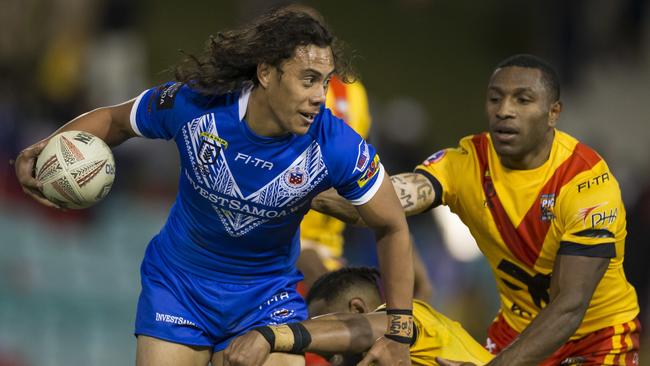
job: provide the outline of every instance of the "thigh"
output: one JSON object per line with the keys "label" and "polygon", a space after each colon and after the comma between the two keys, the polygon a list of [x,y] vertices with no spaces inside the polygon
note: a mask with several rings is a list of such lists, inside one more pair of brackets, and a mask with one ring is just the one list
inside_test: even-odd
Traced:
{"label": "thigh", "polygon": [[[305,366],[305,361],[304,356],[300,355],[289,354],[283,353],[271,353],[264,364],[264,366]],[[214,353],[211,360],[211,366],[223,366],[224,364],[223,355],[224,351],[220,351]]]}
{"label": "thigh", "polygon": [[174,343],[147,336],[141,335],[137,337],[136,366],[206,366],[210,360],[211,352],[210,347],[197,347]]}
{"label": "thigh", "polygon": [[583,338],[568,342],[564,345],[552,356],[548,359],[544,361],[543,366],[564,365],[580,365],[584,366],[601,365],[626,365],[633,366],[638,365],[639,337],[640,327],[638,319],[632,321],[602,329],[590,334]]}

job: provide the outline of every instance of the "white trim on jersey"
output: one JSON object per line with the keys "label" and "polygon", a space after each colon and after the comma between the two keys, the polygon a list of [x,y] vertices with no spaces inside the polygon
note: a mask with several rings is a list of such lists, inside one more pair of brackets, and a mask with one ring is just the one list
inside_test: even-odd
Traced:
{"label": "white trim on jersey", "polygon": [[144,137],[137,125],[136,118],[137,110],[140,102],[145,93],[149,90],[145,90],[136,98],[131,110],[130,115],[130,123],[133,130],[136,134],[142,137]]}
{"label": "white trim on jersey", "polygon": [[251,86],[247,86],[243,88],[241,94],[239,98],[238,104],[239,116],[239,120],[242,121],[245,115],[247,110],[248,102],[252,89],[252,84]]}
{"label": "white trim on jersey", "polygon": [[372,199],[380,187],[383,181],[384,175],[384,169],[382,164],[380,164],[379,171],[377,174],[377,178],[373,186],[364,194],[358,198],[353,200],[349,200],[350,204],[357,206],[362,205],[366,203]]}

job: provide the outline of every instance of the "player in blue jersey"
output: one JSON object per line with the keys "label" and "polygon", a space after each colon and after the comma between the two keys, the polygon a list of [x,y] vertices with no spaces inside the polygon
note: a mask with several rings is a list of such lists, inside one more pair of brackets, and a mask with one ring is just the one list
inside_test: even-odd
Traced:
{"label": "player in blue jersey", "polygon": [[[375,150],[323,106],[329,79],[335,72],[345,78],[347,68],[338,44],[326,26],[303,13],[279,9],[266,13],[241,29],[227,31],[210,40],[204,54],[188,58],[176,68],[176,81],[146,90],[133,100],[116,106],[100,108],[75,118],[57,131],[82,130],[95,134],[113,147],[135,136],[175,140],[180,156],[181,170],[178,195],[163,229],[149,242],[141,268],[142,289],[136,317],[137,365],[239,365],[242,358],[257,357],[247,353],[247,343],[255,339],[245,335],[230,343],[235,337],[270,324],[294,323],[307,318],[306,306],[294,287],[302,277],[294,266],[299,252],[299,224],[315,195],[332,187],[352,203],[376,233],[379,259],[385,280],[389,312],[395,313],[384,337],[379,338],[364,361],[395,365],[410,365],[408,344],[414,323],[411,315],[413,282],[412,256],[406,222],[399,203]],[[33,176],[34,163],[48,138],[23,150],[16,160],[16,174],[25,192],[46,206],[57,207],[43,197]],[[299,365],[304,362],[301,353],[310,341],[294,326],[292,333],[275,335],[279,342],[292,338],[291,354],[276,353],[258,363],[269,365]],[[238,357],[224,355],[223,351],[229,344]]]}

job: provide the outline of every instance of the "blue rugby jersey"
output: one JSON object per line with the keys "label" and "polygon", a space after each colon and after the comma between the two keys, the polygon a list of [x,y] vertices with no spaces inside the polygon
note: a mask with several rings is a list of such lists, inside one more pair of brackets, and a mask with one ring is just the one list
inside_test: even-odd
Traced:
{"label": "blue rugby jersey", "polygon": [[240,281],[285,273],[293,270],[299,253],[299,224],[315,195],[331,187],[356,206],[365,203],[374,196],[383,179],[384,171],[374,148],[323,106],[305,135],[289,135],[277,138],[262,137],[251,131],[244,120],[250,90],[213,97],[204,97],[182,83],[169,83],[145,91],[137,98],[131,112],[131,126],[137,134],[149,138],[175,139],[180,156],[181,168],[178,193],[165,225],[150,243],[161,246],[167,260],[194,274]]}

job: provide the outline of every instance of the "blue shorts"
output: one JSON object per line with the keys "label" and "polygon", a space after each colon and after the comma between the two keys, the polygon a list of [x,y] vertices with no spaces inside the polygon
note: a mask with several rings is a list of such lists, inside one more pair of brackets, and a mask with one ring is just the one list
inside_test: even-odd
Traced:
{"label": "blue shorts", "polygon": [[180,344],[211,347],[214,353],[226,348],[232,339],[258,326],[300,321],[307,319],[307,309],[303,299],[296,291],[296,284],[302,279],[302,275],[296,269],[293,273],[242,283],[222,282],[187,273],[170,264],[157,252],[153,242],[148,247],[141,268],[141,276],[142,290],[138,302],[135,326],[135,335],[145,335]]}

